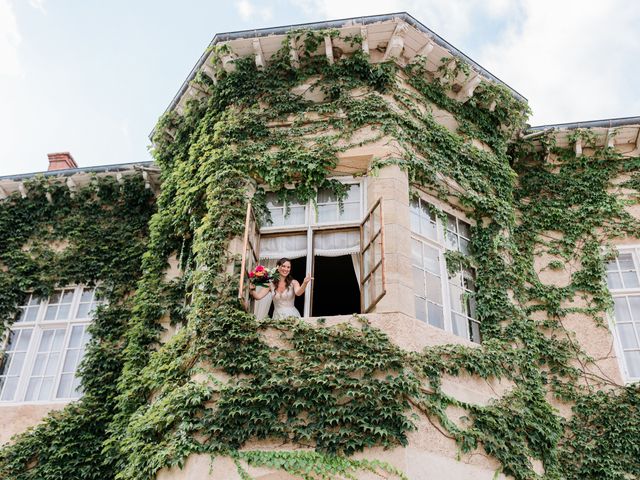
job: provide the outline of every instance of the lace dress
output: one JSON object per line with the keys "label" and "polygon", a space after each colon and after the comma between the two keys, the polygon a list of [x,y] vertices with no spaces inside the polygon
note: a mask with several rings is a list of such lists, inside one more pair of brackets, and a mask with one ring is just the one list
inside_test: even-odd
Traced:
{"label": "lace dress", "polygon": [[274,308],[273,319],[283,319],[289,317],[301,317],[300,312],[294,307],[295,295],[293,284],[292,284],[283,292],[279,292],[273,291],[272,295]]}

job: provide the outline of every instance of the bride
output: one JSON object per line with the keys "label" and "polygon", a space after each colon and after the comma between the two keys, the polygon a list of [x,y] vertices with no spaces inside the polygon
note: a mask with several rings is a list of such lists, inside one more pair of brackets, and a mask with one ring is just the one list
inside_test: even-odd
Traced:
{"label": "bride", "polygon": [[256,292],[255,285],[250,285],[250,292],[253,298],[257,300],[264,298],[267,294],[271,294],[274,306],[273,319],[281,319],[289,317],[300,317],[300,314],[294,305],[295,296],[300,296],[305,292],[306,286],[314,279],[308,274],[301,285],[291,275],[291,261],[287,258],[282,258],[277,261],[276,265],[279,275],[279,279],[276,286],[272,283],[268,289],[266,288]]}

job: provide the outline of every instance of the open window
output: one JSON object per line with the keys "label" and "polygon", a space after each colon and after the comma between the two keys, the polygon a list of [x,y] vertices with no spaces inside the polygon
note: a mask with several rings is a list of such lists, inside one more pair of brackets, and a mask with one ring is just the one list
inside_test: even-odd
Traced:
{"label": "open window", "polygon": [[239,299],[241,303],[246,311],[252,311],[253,303],[249,288],[249,273],[254,269],[258,262],[259,256],[260,233],[251,202],[249,202],[247,208],[243,241],[243,245],[239,285]]}
{"label": "open window", "polygon": [[341,206],[337,198],[330,192],[322,190],[318,192],[317,204],[310,203],[306,204],[280,202],[273,194],[268,195],[267,206],[271,212],[273,223],[264,227],[262,233],[258,230],[252,210],[248,207],[244,238],[239,297],[244,307],[261,319],[269,315],[272,307],[271,294],[253,302],[248,290],[248,274],[257,263],[272,269],[279,258],[285,257],[291,260],[293,277],[301,283],[308,272],[315,278],[303,296],[297,298],[295,306],[303,317],[344,315],[370,312],[385,294],[382,203],[379,199],[366,215],[362,215],[365,189],[358,183],[349,183],[348,193]]}
{"label": "open window", "polygon": [[378,199],[366,215],[360,226],[361,263],[360,270],[361,312],[366,313],[370,312],[386,293],[385,286],[384,251],[384,234],[382,204],[382,199]]}

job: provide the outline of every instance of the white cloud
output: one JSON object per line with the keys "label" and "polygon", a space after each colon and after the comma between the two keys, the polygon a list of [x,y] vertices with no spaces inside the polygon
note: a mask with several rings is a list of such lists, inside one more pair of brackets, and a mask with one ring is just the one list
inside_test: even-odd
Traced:
{"label": "white cloud", "polygon": [[328,19],[333,19],[399,12],[406,11],[429,28],[451,42],[459,42],[473,34],[474,24],[487,17],[495,18],[508,16],[518,8],[519,1],[515,2],[511,0],[465,0],[453,1],[431,0],[352,0],[348,2],[341,0],[296,0],[295,5],[301,7],[307,14],[312,15],[317,19],[319,14]]}
{"label": "white cloud", "polygon": [[640,21],[640,4],[618,0],[603,2],[586,2],[578,0],[522,0],[523,15],[522,23],[514,24],[497,43],[485,47],[479,61],[488,69],[527,97],[533,110],[532,124],[557,123],[635,115],[640,114],[640,102],[635,79],[640,76],[640,68],[636,60],[640,55],[640,37],[637,32]]}
{"label": "white cloud", "polygon": [[0,0],[0,76],[17,77],[21,77],[23,72],[19,57],[18,47],[22,39],[18,27],[17,20],[9,0]]}
{"label": "white cloud", "polygon": [[271,8],[264,6],[258,7],[248,0],[240,0],[236,2],[236,7],[242,19],[246,21],[252,20],[253,21],[259,20],[262,21],[269,21],[273,16]]}
{"label": "white cloud", "polygon": [[45,0],[29,0],[29,5],[38,10],[42,13],[46,15],[46,11],[44,6],[45,2]]}

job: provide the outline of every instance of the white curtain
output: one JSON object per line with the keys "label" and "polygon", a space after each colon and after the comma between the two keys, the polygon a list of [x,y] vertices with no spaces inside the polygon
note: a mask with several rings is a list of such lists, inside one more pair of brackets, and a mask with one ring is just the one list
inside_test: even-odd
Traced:
{"label": "white curtain", "polygon": [[303,257],[307,255],[307,235],[306,234],[300,234],[284,236],[262,237],[260,243],[260,256],[262,260],[269,259],[274,259],[274,266],[276,261],[284,256],[291,259]]}
{"label": "white curtain", "polygon": [[[272,301],[272,294],[268,294],[260,300],[254,300],[254,313],[257,319],[260,320],[264,319],[267,315],[269,311]],[[276,266],[277,258],[260,258],[259,264],[269,269],[270,269]],[[258,292],[264,288],[270,288],[266,287],[256,286],[256,292]]]}
{"label": "white curtain", "polygon": [[314,239],[315,246],[314,250],[316,256],[334,257],[359,253],[360,249],[360,235],[358,231],[351,230],[343,231],[319,232],[315,234]]}
{"label": "white curtain", "polygon": [[348,230],[346,231],[318,232],[314,237],[315,247],[314,251],[316,256],[334,257],[348,255],[351,257],[356,278],[360,287],[360,231]]}

